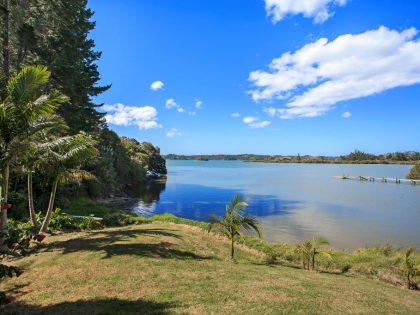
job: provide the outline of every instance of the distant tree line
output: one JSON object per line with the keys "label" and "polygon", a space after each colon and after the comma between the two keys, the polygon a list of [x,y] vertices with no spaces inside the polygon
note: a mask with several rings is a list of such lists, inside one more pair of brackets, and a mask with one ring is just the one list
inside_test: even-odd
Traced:
{"label": "distant tree line", "polygon": [[320,156],[300,155],[300,154],[288,156],[278,155],[261,155],[249,154],[227,155],[220,154],[216,155],[182,155],[170,154],[163,156],[169,160],[238,160],[250,162],[288,163],[354,163],[379,164],[396,163],[411,164],[420,161],[420,152],[408,151],[410,152],[398,152],[376,155],[363,152],[364,151],[356,150],[355,151],[350,153],[351,154],[336,157],[332,156]]}

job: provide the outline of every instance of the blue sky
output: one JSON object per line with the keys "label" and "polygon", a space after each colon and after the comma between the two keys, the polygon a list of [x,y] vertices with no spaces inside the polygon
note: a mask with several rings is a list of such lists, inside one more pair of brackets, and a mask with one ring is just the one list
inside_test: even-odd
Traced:
{"label": "blue sky", "polygon": [[111,89],[95,99],[105,104],[109,126],[119,134],[154,143],[160,147],[163,153],[196,154],[230,153],[340,155],[358,149],[374,153],[413,150],[420,151],[420,34],[420,6],[418,0],[383,1],[347,0],[227,0],[128,0],[122,1],[90,0],[89,5],[95,12],[96,28],[91,35],[98,49],[103,52],[99,65],[103,84],[112,84]]}

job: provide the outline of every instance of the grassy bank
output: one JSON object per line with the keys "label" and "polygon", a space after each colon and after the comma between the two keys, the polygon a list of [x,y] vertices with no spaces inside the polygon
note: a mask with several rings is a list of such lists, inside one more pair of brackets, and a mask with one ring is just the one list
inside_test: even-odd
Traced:
{"label": "grassy bank", "polygon": [[0,309],[1,314],[23,313],[28,314],[75,314],[79,313],[104,314],[140,313],[171,314],[207,314],[211,313],[270,314],[293,313],[320,314],[346,313],[350,314],[415,314],[420,308],[420,292],[403,290],[379,281],[328,272],[311,272],[287,266],[266,264],[266,255],[244,246],[238,246],[236,264],[229,259],[229,246],[225,239],[209,234],[197,227],[166,222],[154,222],[116,228],[109,228],[99,231],[68,233],[47,238],[34,255],[18,260],[14,264],[27,271],[19,278],[9,280],[1,284],[0,290],[11,290],[16,297],[15,303]]}
{"label": "grassy bank", "polygon": [[[404,256],[407,248],[398,248],[388,245],[383,245],[373,247],[361,248],[353,252],[344,252],[331,249],[327,246],[319,250],[321,254],[316,257],[316,268],[321,271],[344,274],[351,276],[367,277],[373,279],[389,283],[399,287],[404,287],[406,281],[400,269],[404,266]],[[94,202],[94,201],[82,199],[74,202],[79,206],[79,210],[66,209],[66,213],[81,215],[94,214],[100,216],[104,216],[103,226],[122,226],[136,224],[142,224],[160,222],[167,222],[187,225],[201,228],[206,231],[208,228],[208,223],[178,217],[167,213],[146,218],[128,214],[122,211],[107,208]],[[247,246],[260,252],[264,255],[265,259],[268,264],[287,266],[300,269],[302,256],[296,251],[297,247],[295,244],[279,243],[273,244],[251,236],[247,236],[244,240],[237,239],[237,241]],[[412,259],[420,265],[420,252],[414,252]],[[420,274],[412,279],[420,285]],[[90,224],[83,224],[89,228]],[[94,224],[92,228],[98,228]]]}

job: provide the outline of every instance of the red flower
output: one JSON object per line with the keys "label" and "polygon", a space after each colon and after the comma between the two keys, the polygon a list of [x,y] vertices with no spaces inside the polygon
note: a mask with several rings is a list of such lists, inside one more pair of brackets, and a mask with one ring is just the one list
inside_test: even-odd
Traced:
{"label": "red flower", "polygon": [[4,304],[7,304],[5,305],[13,303],[13,297],[9,296],[7,296],[4,302]]}
{"label": "red flower", "polygon": [[5,203],[5,205],[4,203],[2,209],[6,209],[4,210],[11,209],[12,208],[12,204]]}
{"label": "red flower", "polygon": [[21,276],[24,272],[25,271],[17,269],[15,272],[16,276],[17,277]]}

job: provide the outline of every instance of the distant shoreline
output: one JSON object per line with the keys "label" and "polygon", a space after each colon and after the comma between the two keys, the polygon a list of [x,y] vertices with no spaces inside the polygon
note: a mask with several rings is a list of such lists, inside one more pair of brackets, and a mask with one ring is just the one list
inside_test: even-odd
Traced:
{"label": "distant shoreline", "polygon": [[207,161],[214,160],[233,161],[237,160],[245,162],[274,163],[288,163],[311,164],[390,164],[413,165],[420,162],[420,152],[413,151],[388,153],[376,155],[363,152],[364,151],[356,150],[347,155],[337,156],[328,156],[294,155],[270,155],[248,154],[211,154],[207,155],[203,154],[193,155],[185,155],[171,154],[163,155],[164,158],[168,160],[188,160]]}

